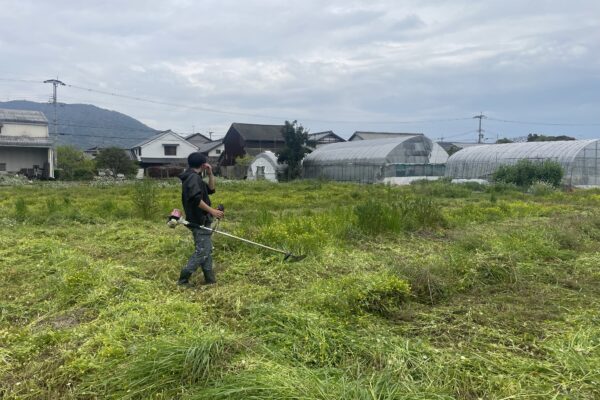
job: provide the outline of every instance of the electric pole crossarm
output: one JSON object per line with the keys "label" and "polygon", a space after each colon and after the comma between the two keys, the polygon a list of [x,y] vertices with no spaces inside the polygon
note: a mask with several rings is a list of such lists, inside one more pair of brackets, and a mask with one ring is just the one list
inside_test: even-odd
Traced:
{"label": "electric pole crossarm", "polygon": [[478,136],[478,143],[483,143],[484,135],[482,133],[486,131],[482,129],[482,119],[487,119],[487,115],[486,117],[483,113],[480,113],[480,115],[477,115],[472,118],[477,119],[479,119]]}

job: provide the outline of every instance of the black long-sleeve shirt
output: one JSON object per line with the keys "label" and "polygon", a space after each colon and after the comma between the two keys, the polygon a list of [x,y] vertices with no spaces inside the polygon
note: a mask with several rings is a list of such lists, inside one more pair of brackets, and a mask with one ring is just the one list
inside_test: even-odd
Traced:
{"label": "black long-sleeve shirt", "polygon": [[211,206],[209,195],[214,193],[216,191],[209,188],[208,184],[204,182],[201,176],[191,169],[188,169],[179,176],[182,182],[182,203],[187,221],[206,226],[210,225],[211,220],[210,215],[199,207],[200,202],[201,200],[209,206]]}

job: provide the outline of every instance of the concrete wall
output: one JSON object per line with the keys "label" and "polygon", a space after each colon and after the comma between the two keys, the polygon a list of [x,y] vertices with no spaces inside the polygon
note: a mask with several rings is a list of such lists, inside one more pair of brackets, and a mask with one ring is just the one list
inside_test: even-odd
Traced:
{"label": "concrete wall", "polygon": [[3,125],[0,129],[0,134],[4,136],[15,136],[38,137],[48,137],[48,126],[33,125],[25,124],[7,123],[3,123]]}

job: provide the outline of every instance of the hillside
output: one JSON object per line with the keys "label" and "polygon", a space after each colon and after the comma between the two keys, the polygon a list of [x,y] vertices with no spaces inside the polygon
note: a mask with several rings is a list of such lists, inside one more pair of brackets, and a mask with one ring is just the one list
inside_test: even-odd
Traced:
{"label": "hillside", "polygon": [[[133,118],[121,113],[86,104],[61,104],[57,108],[58,132],[57,143],[73,145],[83,150],[95,146],[105,147],[114,146],[128,148],[157,132],[156,131]],[[13,109],[19,109],[43,112],[48,120],[50,133],[54,134],[54,107],[48,103],[39,103],[27,101],[10,101],[8,102],[0,102],[0,108]]]}
{"label": "hillside", "polygon": [[234,400],[301,399],[305,400],[600,399],[600,241],[599,190],[520,192],[508,186],[458,186],[443,182],[415,184],[399,188],[307,181],[277,184],[265,182],[219,182],[212,202],[225,204],[226,216],[218,229],[308,256],[296,264],[283,262],[282,256],[215,234],[213,239],[217,285],[203,286],[201,273],[194,275],[192,289],[178,288],[175,283],[194,246],[187,228],[168,229],[164,221],[171,208],[180,205],[180,183],[175,180],[87,184],[44,183],[0,188],[0,399],[125,399]]}

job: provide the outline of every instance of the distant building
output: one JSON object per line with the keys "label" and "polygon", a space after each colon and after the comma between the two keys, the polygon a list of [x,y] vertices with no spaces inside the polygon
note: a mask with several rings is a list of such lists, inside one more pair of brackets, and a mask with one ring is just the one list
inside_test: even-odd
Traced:
{"label": "distant building", "polygon": [[269,150],[275,153],[282,149],[286,145],[283,136],[283,131],[284,125],[265,125],[255,124],[233,123],[223,139],[224,151],[220,159],[220,165],[225,166],[231,166],[235,164],[235,159],[246,155],[255,156],[264,151]]}
{"label": "distant building", "polygon": [[224,150],[223,140],[210,141],[197,145],[198,149],[197,151],[207,156],[211,165],[216,165]]}
{"label": "distant building", "polygon": [[445,173],[447,177],[458,179],[490,179],[498,168],[503,165],[513,165],[522,160],[528,160],[532,162],[554,161],[560,164],[564,170],[563,182],[568,185],[577,186],[600,186],[600,139],[536,142],[513,143],[471,146],[455,153],[448,159]]}
{"label": "distant building", "polygon": [[273,152],[265,151],[265,152],[258,154],[251,163],[248,168],[246,176],[248,180],[268,180],[274,182],[278,182],[278,174],[284,171],[286,165],[278,163],[277,157]]}
{"label": "distant building", "polygon": [[418,135],[423,135],[423,133],[404,133],[382,132],[374,132],[360,131],[356,131],[347,141],[366,140],[381,139],[397,137],[413,136]]}
{"label": "distant building", "polygon": [[194,133],[184,138],[189,142],[198,147],[203,144],[208,143],[213,141],[210,138],[205,136],[200,133]]}
{"label": "distant building", "polygon": [[173,165],[187,165],[187,158],[190,153],[198,151],[197,147],[186,140],[181,136],[170,130],[159,132],[159,133],[137,144],[130,149],[133,156],[140,164],[141,168],[145,168],[154,166]]}
{"label": "distant building", "polygon": [[31,178],[35,177],[42,178],[54,178],[55,157],[53,140],[49,136],[47,119],[42,112],[20,110],[0,109],[0,173],[21,173]]}
{"label": "distant building", "polygon": [[439,177],[444,175],[445,162],[448,158],[447,154],[440,146],[423,135],[405,135],[400,137],[393,137],[361,141],[353,141],[329,144],[321,147],[306,156],[303,161],[304,177],[310,179],[321,178],[339,181],[349,181],[365,183],[407,181],[432,177]]}
{"label": "distant building", "polygon": [[322,131],[324,132],[310,133],[308,135],[308,146],[313,150],[327,144],[335,143],[340,142],[344,142],[346,140],[337,135],[332,131]]}

